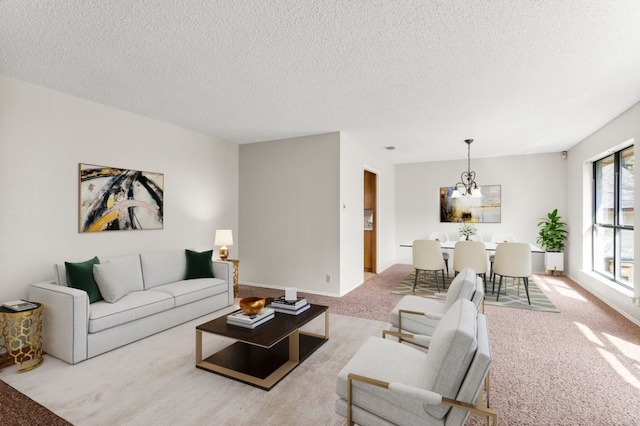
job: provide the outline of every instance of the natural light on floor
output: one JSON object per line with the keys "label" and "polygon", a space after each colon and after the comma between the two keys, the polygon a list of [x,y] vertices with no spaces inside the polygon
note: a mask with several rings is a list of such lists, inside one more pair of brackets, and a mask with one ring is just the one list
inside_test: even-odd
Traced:
{"label": "natural light on floor", "polygon": [[539,280],[536,280],[536,283],[541,290],[551,292],[556,292],[562,295],[582,302],[586,302],[587,300],[563,281],[552,276],[539,276],[543,279]]}
{"label": "natural light on floor", "polygon": [[574,322],[578,328],[585,336],[588,340],[600,346],[604,346],[604,343],[592,332],[590,328],[583,324]]}
{"label": "natural light on floor", "polygon": [[599,352],[603,357],[611,366],[615,372],[619,374],[625,381],[633,386],[638,389],[640,389],[640,381],[635,377],[633,373],[626,368],[617,358],[615,355],[603,349],[597,348]]}
{"label": "natural light on floor", "polygon": [[[640,390],[640,381],[637,376],[640,376],[631,371],[621,362],[619,358],[626,358],[640,363],[640,346],[628,342],[606,333],[602,334],[613,347],[614,353],[603,348],[607,345],[587,326],[577,322],[573,322],[577,327],[588,340],[598,346],[600,346],[596,348],[599,353],[619,376],[628,383]],[[638,368],[638,364],[633,364]]]}
{"label": "natural light on floor", "polygon": [[604,335],[622,354],[628,358],[640,363],[640,346],[626,341],[619,338],[606,333]]}

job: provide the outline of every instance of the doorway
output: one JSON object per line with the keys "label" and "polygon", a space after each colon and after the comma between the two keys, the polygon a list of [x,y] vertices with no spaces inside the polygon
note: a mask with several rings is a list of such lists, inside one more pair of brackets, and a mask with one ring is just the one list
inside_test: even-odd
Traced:
{"label": "doorway", "polygon": [[375,273],[377,268],[376,263],[377,221],[377,174],[364,169],[364,259],[364,272]]}

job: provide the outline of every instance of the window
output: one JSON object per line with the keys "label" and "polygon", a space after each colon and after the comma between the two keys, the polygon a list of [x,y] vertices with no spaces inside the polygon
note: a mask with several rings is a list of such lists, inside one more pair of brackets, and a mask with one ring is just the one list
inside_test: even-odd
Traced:
{"label": "window", "polygon": [[633,289],[634,283],[634,230],[633,226],[634,214],[634,147],[631,146],[599,160],[594,163],[594,196],[593,229],[593,270],[629,289]]}

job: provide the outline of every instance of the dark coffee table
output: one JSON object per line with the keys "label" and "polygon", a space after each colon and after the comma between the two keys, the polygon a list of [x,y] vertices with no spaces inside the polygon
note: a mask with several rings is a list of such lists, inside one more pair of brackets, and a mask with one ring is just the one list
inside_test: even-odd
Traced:
{"label": "dark coffee table", "polygon": [[[200,325],[196,327],[196,367],[240,381],[268,391],[297,366],[329,339],[329,319],[327,306],[311,304],[310,308],[298,315],[276,313],[273,319],[253,329],[247,329],[227,324],[226,316],[221,317]],[[204,332],[227,337],[237,341],[203,360],[202,352],[202,340]],[[299,329],[323,313],[325,317],[324,335],[314,334]],[[273,299],[269,298],[266,303],[269,304]]]}

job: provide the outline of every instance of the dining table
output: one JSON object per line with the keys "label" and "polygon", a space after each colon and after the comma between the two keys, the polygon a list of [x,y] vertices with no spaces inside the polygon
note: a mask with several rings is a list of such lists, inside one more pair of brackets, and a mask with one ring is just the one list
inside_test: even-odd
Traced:
{"label": "dining table", "polygon": [[[456,243],[464,240],[451,240],[449,241],[439,241],[441,248],[446,249],[454,249]],[[486,251],[495,251],[498,244],[501,244],[494,242],[482,242],[485,246]],[[545,251],[541,248],[530,243],[529,244],[532,253],[544,253]],[[400,247],[413,247],[412,243],[404,244],[400,244]]]}

